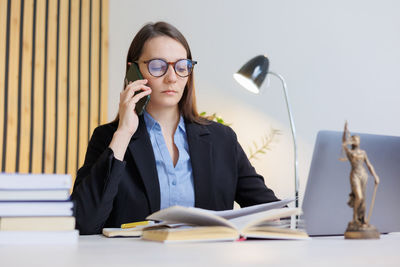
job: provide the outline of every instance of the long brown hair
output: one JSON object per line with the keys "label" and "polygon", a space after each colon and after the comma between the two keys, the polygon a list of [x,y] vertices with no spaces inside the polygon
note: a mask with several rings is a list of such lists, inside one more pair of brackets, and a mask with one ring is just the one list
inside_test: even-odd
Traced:
{"label": "long brown hair", "polygon": [[[179,30],[170,24],[165,22],[157,22],[155,23],[149,23],[141,28],[132,41],[127,55],[126,64],[126,73],[128,70],[129,64],[138,60],[142,52],[145,43],[152,38],[160,36],[167,36],[177,41],[183,45],[187,52],[187,58],[192,59],[190,48],[184,36]],[[197,109],[194,84],[194,76],[192,71],[188,78],[182,97],[178,104],[179,110],[186,121],[199,123],[200,124],[206,124],[207,120],[199,116]]]}

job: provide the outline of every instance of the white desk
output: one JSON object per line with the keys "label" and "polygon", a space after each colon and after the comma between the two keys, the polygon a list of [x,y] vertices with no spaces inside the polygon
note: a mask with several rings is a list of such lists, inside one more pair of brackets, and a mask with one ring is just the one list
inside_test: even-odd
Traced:
{"label": "white desk", "polygon": [[308,241],[264,241],[257,240],[241,242],[218,242],[196,243],[164,244],[129,238],[108,239],[102,236],[81,236],[77,245],[52,246],[48,245],[32,246],[0,246],[0,267],[17,266],[143,266],[203,266],[207,267],[216,266],[338,266],[400,266],[400,234],[383,235],[380,240],[345,240],[341,237],[314,238]]}

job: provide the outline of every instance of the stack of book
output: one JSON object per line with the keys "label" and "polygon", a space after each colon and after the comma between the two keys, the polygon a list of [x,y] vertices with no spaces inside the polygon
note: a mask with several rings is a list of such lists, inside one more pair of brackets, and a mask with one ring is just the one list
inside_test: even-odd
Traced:
{"label": "stack of book", "polygon": [[79,233],[75,228],[75,217],[73,217],[73,204],[70,200],[70,195],[69,191],[72,183],[70,175],[44,174],[2,174],[0,176],[0,244],[12,244],[63,243],[75,243],[78,239]]}

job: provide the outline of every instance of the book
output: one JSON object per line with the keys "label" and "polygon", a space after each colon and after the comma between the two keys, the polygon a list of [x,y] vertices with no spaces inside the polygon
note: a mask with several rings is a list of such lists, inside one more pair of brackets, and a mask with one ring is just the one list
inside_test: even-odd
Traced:
{"label": "book", "polygon": [[139,222],[135,222],[123,224],[122,223],[121,228],[103,228],[102,233],[104,236],[109,237],[141,237],[142,233],[142,230],[150,225],[155,225],[159,224],[153,221],[141,221]]}
{"label": "book", "polygon": [[31,244],[29,245],[46,244],[75,244],[78,242],[79,232],[78,230],[71,230],[69,231],[0,231],[0,245],[24,245]]}
{"label": "book", "polygon": [[19,217],[42,216],[73,216],[73,204],[71,201],[49,202],[27,202],[19,201],[17,202],[0,202],[0,217]]}
{"label": "book", "polygon": [[109,237],[141,237],[142,233],[142,230],[147,227],[149,226],[147,225],[141,225],[139,226],[135,226],[137,227],[122,229],[124,228],[103,228],[102,233],[104,236]]}
{"label": "book", "polygon": [[64,201],[69,199],[70,197],[69,189],[50,189],[42,190],[38,189],[18,190],[15,189],[11,190],[0,190],[0,201],[48,201],[52,200],[59,201]]}
{"label": "book", "polygon": [[66,174],[30,174],[8,173],[0,173],[0,190],[25,189],[70,189],[72,185],[72,180],[70,175]]}
{"label": "book", "polygon": [[0,231],[66,231],[75,229],[75,217],[70,216],[68,217],[4,217],[0,218]]}
{"label": "book", "polygon": [[[270,209],[283,206],[292,201],[290,200],[286,200],[282,201],[274,202],[272,203],[262,204],[235,210],[234,211],[230,210],[220,211],[208,211],[211,212],[215,212],[221,216],[228,218],[232,218],[241,216],[263,210]],[[147,225],[142,225],[137,227],[125,229],[121,228],[103,228],[102,232],[104,236],[109,237],[140,237],[144,228],[150,227]],[[171,227],[171,225],[166,226],[166,224],[164,223],[149,221],[151,224],[151,226],[162,226]]]}
{"label": "book", "polygon": [[154,226],[150,226],[143,229],[142,239],[163,242],[200,241],[218,240],[222,241],[255,238],[260,239],[309,239],[309,237],[303,229],[293,229],[286,227],[291,223],[277,223],[279,219],[301,214],[301,210],[297,208],[282,208],[292,200],[283,200],[275,202],[257,205],[236,210],[220,211],[212,211],[198,208],[177,206],[170,207],[156,212],[145,218],[151,220],[162,221],[162,223]]}

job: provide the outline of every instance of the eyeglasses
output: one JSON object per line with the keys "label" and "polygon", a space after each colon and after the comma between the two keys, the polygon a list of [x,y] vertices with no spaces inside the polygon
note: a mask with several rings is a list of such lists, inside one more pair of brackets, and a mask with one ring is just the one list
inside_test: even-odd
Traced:
{"label": "eyeglasses", "polygon": [[169,65],[172,65],[176,74],[181,77],[186,77],[190,75],[193,69],[195,64],[197,64],[197,61],[195,61],[188,59],[181,59],[175,62],[168,62],[162,59],[150,59],[152,60],[143,61],[143,63],[147,64],[147,67],[150,74],[155,77],[160,77],[166,74],[166,73],[168,69]]}

